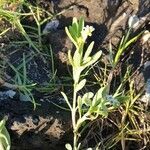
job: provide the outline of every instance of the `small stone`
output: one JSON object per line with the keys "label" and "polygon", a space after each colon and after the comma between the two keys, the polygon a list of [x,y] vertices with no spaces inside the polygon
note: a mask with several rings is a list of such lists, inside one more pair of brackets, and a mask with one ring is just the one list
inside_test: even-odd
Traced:
{"label": "small stone", "polygon": [[46,34],[50,32],[50,31],[54,31],[57,30],[57,29],[59,25],[59,20],[53,20],[49,22],[48,22],[43,30],[43,34]]}

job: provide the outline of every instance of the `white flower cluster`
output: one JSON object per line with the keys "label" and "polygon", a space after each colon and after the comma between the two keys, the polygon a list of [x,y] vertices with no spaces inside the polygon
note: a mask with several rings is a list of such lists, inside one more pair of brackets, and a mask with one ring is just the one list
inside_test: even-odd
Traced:
{"label": "white flower cluster", "polygon": [[83,40],[86,41],[87,37],[92,35],[92,32],[95,30],[93,26],[86,25],[88,26],[84,27],[82,31],[81,30],[81,35]]}

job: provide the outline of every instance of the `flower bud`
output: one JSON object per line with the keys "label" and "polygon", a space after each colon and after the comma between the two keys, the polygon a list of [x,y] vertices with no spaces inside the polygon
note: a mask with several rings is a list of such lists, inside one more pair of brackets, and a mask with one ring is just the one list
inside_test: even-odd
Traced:
{"label": "flower bud", "polygon": [[137,27],[139,23],[139,18],[135,15],[134,15],[130,17],[128,21],[128,24],[129,28],[133,28],[133,29]]}

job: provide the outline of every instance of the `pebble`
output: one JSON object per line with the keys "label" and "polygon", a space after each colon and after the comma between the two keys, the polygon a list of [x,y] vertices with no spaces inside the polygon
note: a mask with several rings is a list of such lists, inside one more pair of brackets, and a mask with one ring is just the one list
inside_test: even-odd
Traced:
{"label": "pebble", "polygon": [[16,92],[12,90],[6,90],[8,91],[4,91],[0,92],[0,100],[6,100],[10,98],[12,99],[12,97],[13,99],[16,94]]}

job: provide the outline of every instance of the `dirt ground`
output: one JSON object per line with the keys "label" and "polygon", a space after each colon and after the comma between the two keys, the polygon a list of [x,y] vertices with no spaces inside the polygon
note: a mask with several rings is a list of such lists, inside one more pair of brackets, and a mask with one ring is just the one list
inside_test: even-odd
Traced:
{"label": "dirt ground", "polygon": [[[123,34],[127,26],[127,20],[131,15],[136,14],[138,17],[147,20],[134,32],[137,33],[143,29],[149,29],[149,14],[150,4],[149,0],[77,0],[39,0],[39,6],[40,6],[51,12],[64,12],[56,18],[59,22],[59,25],[56,30],[51,32],[49,36],[43,37],[43,42],[51,44],[54,53],[56,57],[56,62],[55,66],[57,70],[58,83],[61,83],[61,78],[68,73],[66,65],[66,51],[72,47],[72,45],[66,36],[64,29],[66,26],[70,25],[73,17],[79,17],[84,16],[86,24],[93,25],[95,29],[93,35],[88,42],[94,40],[95,42],[95,51],[101,49],[106,55],[110,39],[114,48],[115,48]],[[22,102],[19,100],[17,94],[15,98],[5,100],[0,97],[0,117],[8,116],[7,128],[12,138],[12,150],[63,150],[66,143],[72,143],[71,122],[70,112],[61,109],[52,104],[54,103],[66,106],[65,103],[60,93],[63,87],[58,85],[52,93],[45,95],[36,90],[34,94],[37,100],[40,105],[34,110],[31,102]],[[27,66],[27,74],[30,80],[40,85],[46,85],[51,77],[51,64],[44,62],[40,56],[34,56],[33,58]],[[8,39],[0,38],[0,48],[2,51],[0,58],[4,56],[7,61],[16,66],[21,63],[23,52],[27,55],[32,55],[32,49],[26,46],[24,47],[8,47],[9,40],[14,38],[12,36]],[[141,63],[141,59],[144,59],[143,65],[146,61],[150,61],[150,52],[148,48],[148,45],[143,48],[141,46],[141,41],[139,40],[133,47],[134,51],[130,57],[130,61],[137,69]],[[143,85],[146,79],[150,78],[150,69],[146,72],[146,76],[142,71],[135,78],[139,87]],[[14,75],[10,67],[8,67],[6,73],[10,78]],[[142,48],[145,53],[144,58],[141,58]],[[3,47],[7,48],[7,52],[2,52]],[[0,91],[4,91],[9,89],[1,88]],[[19,38],[13,32],[15,38]],[[142,82],[140,85],[138,81]]]}

